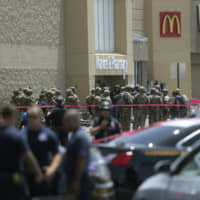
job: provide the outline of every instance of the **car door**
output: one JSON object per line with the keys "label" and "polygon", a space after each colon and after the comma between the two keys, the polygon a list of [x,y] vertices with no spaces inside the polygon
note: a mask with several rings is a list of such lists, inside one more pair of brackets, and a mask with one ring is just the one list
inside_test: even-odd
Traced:
{"label": "car door", "polygon": [[174,200],[178,199],[185,200],[200,200],[200,152],[198,152],[191,157],[180,169],[177,173],[171,176],[171,180],[168,187],[168,191],[166,191],[166,196],[165,194],[163,200]]}

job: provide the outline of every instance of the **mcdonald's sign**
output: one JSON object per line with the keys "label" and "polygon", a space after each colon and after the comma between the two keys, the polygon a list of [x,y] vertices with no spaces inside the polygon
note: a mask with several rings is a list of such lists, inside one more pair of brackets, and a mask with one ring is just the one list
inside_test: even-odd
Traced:
{"label": "mcdonald's sign", "polygon": [[181,37],[181,13],[179,12],[160,12],[160,37]]}

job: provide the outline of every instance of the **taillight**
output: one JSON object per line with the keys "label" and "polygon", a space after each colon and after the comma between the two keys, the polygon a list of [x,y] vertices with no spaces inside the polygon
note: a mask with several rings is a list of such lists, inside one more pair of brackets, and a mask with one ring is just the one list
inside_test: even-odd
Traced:
{"label": "taillight", "polygon": [[110,165],[123,166],[127,166],[132,158],[133,156],[133,152],[129,151],[131,152],[123,152],[117,155],[117,156],[112,162]]}

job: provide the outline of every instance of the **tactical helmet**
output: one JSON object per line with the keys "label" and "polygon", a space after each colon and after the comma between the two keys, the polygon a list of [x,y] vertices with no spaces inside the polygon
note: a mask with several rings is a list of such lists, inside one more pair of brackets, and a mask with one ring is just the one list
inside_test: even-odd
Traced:
{"label": "tactical helmet", "polygon": [[156,88],[151,88],[150,91],[152,93],[156,93]]}
{"label": "tactical helmet", "polygon": [[146,91],[145,87],[141,86],[139,89],[139,90],[141,93],[145,93]]}
{"label": "tactical helmet", "polygon": [[109,90],[105,90],[104,93],[104,95],[110,95],[110,91]]}
{"label": "tactical helmet", "polygon": [[95,88],[92,88],[90,91],[92,94],[95,93]]}
{"label": "tactical helmet", "polygon": [[13,92],[14,96],[20,95],[18,94],[20,93],[18,89],[15,89]]}
{"label": "tactical helmet", "polygon": [[33,93],[31,88],[24,88],[23,91],[24,94],[28,96],[31,96],[32,94]]}
{"label": "tactical helmet", "polygon": [[166,88],[164,88],[162,92],[165,94],[169,93],[168,92],[168,89]]}
{"label": "tactical helmet", "polygon": [[116,87],[115,88],[121,89],[119,88],[121,88],[119,84],[118,84],[114,86]]}
{"label": "tactical helmet", "polygon": [[68,96],[72,96],[73,94],[72,90],[71,89],[67,89],[66,92],[67,97]]}
{"label": "tactical helmet", "polygon": [[63,98],[60,96],[58,97],[54,100],[54,103],[57,105],[63,105],[64,103]]}
{"label": "tactical helmet", "polygon": [[52,92],[54,91],[48,90],[46,94],[47,97],[53,97],[54,93]]}
{"label": "tactical helmet", "polygon": [[140,90],[140,85],[137,84],[134,89],[135,91],[139,92]]}
{"label": "tactical helmet", "polygon": [[121,87],[121,91],[125,91],[126,88],[123,86]]}
{"label": "tactical helmet", "polygon": [[100,87],[96,87],[95,91],[96,90],[97,91],[101,91],[101,88]]}
{"label": "tactical helmet", "polygon": [[161,89],[160,85],[156,84],[158,85],[155,85],[155,88],[160,91]]}
{"label": "tactical helmet", "polygon": [[103,101],[100,106],[100,110],[112,110],[112,104],[108,101]]}
{"label": "tactical helmet", "polygon": [[50,88],[50,90],[56,92],[57,88]]}
{"label": "tactical helmet", "polygon": [[61,94],[61,90],[57,89],[56,92],[56,96],[60,96]]}
{"label": "tactical helmet", "polygon": [[76,87],[73,86],[69,88],[71,89],[73,93],[76,93]]}

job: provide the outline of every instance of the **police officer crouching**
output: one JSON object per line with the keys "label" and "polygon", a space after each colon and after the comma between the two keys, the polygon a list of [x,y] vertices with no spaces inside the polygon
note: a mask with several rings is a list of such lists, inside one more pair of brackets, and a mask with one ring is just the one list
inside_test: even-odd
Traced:
{"label": "police officer crouching", "polygon": [[17,119],[16,108],[11,105],[4,105],[0,110],[0,169],[0,199],[5,200],[23,200],[29,198],[28,192],[23,176],[23,161],[25,164],[25,170],[31,171],[34,175],[33,178],[36,183],[43,181],[43,176],[41,171],[35,158],[30,150],[29,146],[16,128],[15,129]]}
{"label": "police officer crouching", "polygon": [[121,126],[118,120],[112,117],[112,106],[110,102],[108,101],[104,101],[101,103],[100,110],[100,116],[96,117],[91,123],[91,131],[90,129],[91,135],[95,137],[95,139],[99,139],[114,135],[119,133],[123,130],[121,130]]}
{"label": "police officer crouching", "polygon": [[32,176],[27,176],[28,182],[31,192],[31,196],[47,196],[51,194],[52,194],[51,188],[52,186],[52,179],[53,181],[57,171],[60,166],[62,159],[62,154],[59,149],[59,141],[55,133],[47,127],[44,125],[42,125],[42,111],[38,106],[34,105],[28,109],[27,114],[27,126],[22,132],[22,134],[27,141],[30,146],[31,149],[37,159],[42,170],[44,174],[45,180],[40,185],[36,184]]}

